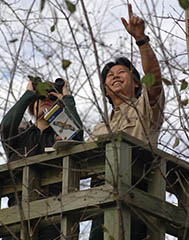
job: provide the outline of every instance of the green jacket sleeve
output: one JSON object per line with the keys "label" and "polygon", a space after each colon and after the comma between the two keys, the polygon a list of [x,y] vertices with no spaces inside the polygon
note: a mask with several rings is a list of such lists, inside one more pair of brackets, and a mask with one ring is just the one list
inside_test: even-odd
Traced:
{"label": "green jacket sleeve", "polygon": [[83,141],[83,126],[80,118],[76,108],[75,106],[75,102],[73,96],[71,95],[68,95],[64,96],[62,100],[63,102],[64,108],[65,106],[65,111],[69,118],[71,118],[78,127],[80,130],[77,135],[72,139],[76,140]]}
{"label": "green jacket sleeve", "polygon": [[78,127],[78,128],[82,128],[82,123],[77,111],[75,106],[75,102],[73,96],[71,95],[67,95],[63,97],[63,100],[62,100],[65,107],[65,111],[66,113],[69,117],[70,118],[71,118]]}
{"label": "green jacket sleeve", "polygon": [[36,93],[35,93],[31,91],[27,90],[24,94],[18,101],[8,112],[4,117],[1,124],[1,134],[2,140],[6,140],[6,139],[14,136],[18,134],[18,128],[20,123],[27,108],[29,104],[33,103],[36,99],[37,98]]}

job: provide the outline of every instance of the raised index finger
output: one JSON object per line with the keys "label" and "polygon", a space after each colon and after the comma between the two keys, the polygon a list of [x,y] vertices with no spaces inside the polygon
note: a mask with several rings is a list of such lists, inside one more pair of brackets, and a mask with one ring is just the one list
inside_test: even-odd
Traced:
{"label": "raised index finger", "polygon": [[128,10],[129,18],[130,20],[133,15],[132,6],[131,4],[128,4]]}

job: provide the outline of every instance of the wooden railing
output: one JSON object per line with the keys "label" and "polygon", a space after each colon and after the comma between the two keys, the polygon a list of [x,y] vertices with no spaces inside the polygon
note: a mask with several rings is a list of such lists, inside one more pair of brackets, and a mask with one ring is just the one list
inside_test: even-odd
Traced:
{"label": "wooden railing", "polygon": [[[1,197],[14,195],[13,200],[17,202],[8,208],[0,210],[0,237],[10,235],[14,236],[19,233],[19,239],[38,239],[38,231],[42,229],[47,228],[51,225],[57,225],[60,232],[61,239],[78,239],[79,226],[79,222],[94,218],[97,215],[103,213],[104,217],[104,239],[123,239],[130,240],[134,233],[141,231],[145,231],[145,225],[147,228],[148,239],[155,240],[161,240],[165,239],[165,233],[171,234],[181,240],[189,240],[189,213],[189,186],[188,182],[189,178],[189,164],[181,160],[155,148],[143,145],[144,143],[124,133],[118,133],[112,136],[100,136],[97,142],[66,145],[60,142],[56,144],[54,151],[40,155],[19,160],[8,164],[0,165],[0,189]],[[98,185],[91,188],[86,189],[80,188],[80,180],[90,178],[97,179]],[[176,196],[178,200],[178,206],[165,201],[165,197],[166,191]],[[102,183],[105,175],[105,184]]]}

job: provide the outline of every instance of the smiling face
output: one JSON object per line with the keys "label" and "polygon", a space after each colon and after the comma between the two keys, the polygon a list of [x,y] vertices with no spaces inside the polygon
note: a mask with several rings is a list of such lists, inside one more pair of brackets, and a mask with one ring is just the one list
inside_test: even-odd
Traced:
{"label": "smiling face", "polygon": [[123,65],[116,65],[111,68],[110,69],[106,76],[106,82],[105,80],[106,88],[106,95],[110,97],[112,99],[113,103],[121,97],[117,96],[120,95],[130,98],[136,97],[135,96],[135,88],[138,87],[138,86],[132,78],[132,74],[128,68]]}

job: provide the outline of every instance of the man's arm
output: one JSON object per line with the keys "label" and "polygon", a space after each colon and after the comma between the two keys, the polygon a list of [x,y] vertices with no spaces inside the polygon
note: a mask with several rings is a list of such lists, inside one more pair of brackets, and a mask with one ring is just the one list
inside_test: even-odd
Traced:
{"label": "man's arm", "polygon": [[[151,86],[146,89],[148,89],[148,93],[150,104],[152,107],[156,103],[160,95],[162,90],[162,86],[161,73],[158,61],[154,52],[151,47],[148,40],[146,43],[142,44],[139,48],[141,56],[143,70],[145,74],[150,73],[152,73],[155,77],[155,83]],[[131,3],[128,6],[129,18],[129,22],[127,22],[125,18],[121,18],[123,24],[128,33],[132,35],[135,38],[136,42],[142,41],[147,39],[144,32],[145,28],[144,24],[144,20],[136,16],[133,16],[132,7]]]}

